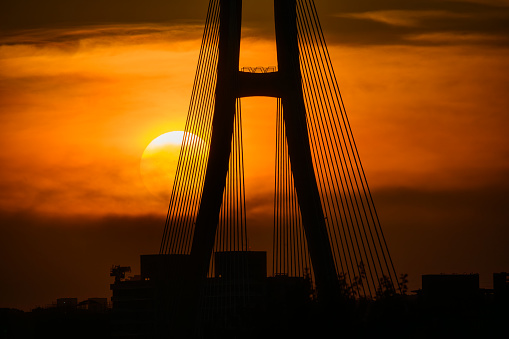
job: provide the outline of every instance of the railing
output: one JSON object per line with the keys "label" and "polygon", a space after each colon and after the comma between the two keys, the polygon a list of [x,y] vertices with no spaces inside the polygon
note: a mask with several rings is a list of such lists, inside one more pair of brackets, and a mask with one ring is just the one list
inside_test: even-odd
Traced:
{"label": "railing", "polygon": [[257,73],[270,73],[278,71],[276,66],[264,67],[258,66],[260,67],[242,67],[241,70],[242,72]]}

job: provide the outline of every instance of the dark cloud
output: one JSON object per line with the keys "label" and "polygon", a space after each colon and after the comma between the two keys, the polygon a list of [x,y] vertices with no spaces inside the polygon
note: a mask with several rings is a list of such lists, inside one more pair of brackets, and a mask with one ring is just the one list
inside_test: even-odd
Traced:
{"label": "dark cloud", "polygon": [[370,0],[348,1],[322,0],[316,0],[317,7],[326,13],[354,13],[370,11],[395,10],[431,10],[439,8],[453,8],[465,11],[471,11],[487,5],[473,3],[466,1],[430,0],[386,0],[382,1]]}
{"label": "dark cloud", "polygon": [[[74,0],[70,1],[60,0],[50,0],[42,2],[35,0],[3,0],[0,5],[0,29],[5,31],[12,30],[43,28],[53,28],[74,26],[76,27],[92,25],[121,24],[174,23],[172,24],[193,23],[204,24],[209,2],[208,0],[178,1],[156,0],[137,1],[131,0]],[[270,21],[272,13],[272,0],[259,0],[251,2],[244,2],[244,19],[250,21],[258,21],[263,22]]]}
{"label": "dark cloud", "polygon": [[[507,46],[509,42],[509,6],[501,6],[502,2],[490,2],[429,0],[347,1],[316,0],[318,12],[329,43],[365,45],[400,45],[481,44],[500,45]],[[170,26],[189,25],[202,27],[205,21],[208,0],[182,1],[149,0],[143,2],[112,0],[103,1],[93,0],[88,1],[80,0],[69,1],[57,0],[42,1],[29,0],[25,1],[5,0],[0,7],[0,30],[15,43],[21,29],[29,37],[44,39],[48,36],[37,36],[42,29],[58,29],[70,32],[53,34],[51,41],[78,39],[85,36],[110,35],[130,35],[134,37],[151,33],[160,33],[161,28],[156,25]],[[274,38],[272,0],[264,0],[253,2],[245,1],[243,16],[244,37]],[[118,25],[140,25],[153,24],[151,28],[118,29]],[[77,27],[90,27],[82,31],[76,30]],[[113,28],[104,28],[111,24]]]}
{"label": "dark cloud", "polygon": [[509,26],[505,23],[509,22],[509,7],[486,3],[478,3],[458,1],[395,1],[363,1],[347,2],[317,1],[317,5],[324,29],[330,41],[336,43],[366,45],[397,44],[407,45],[412,44],[426,45],[449,44],[491,44],[507,46],[509,42]]}
{"label": "dark cloud", "polygon": [[64,48],[69,47],[73,49],[79,48],[79,41],[86,39],[95,39],[97,44],[126,43],[130,44],[168,40],[175,41],[200,38],[203,32],[203,26],[197,23],[195,24],[187,23],[183,24],[164,25],[162,24],[135,24],[123,25],[119,24],[101,25],[91,25],[80,27],[75,27],[15,30],[3,34],[0,39],[0,43],[6,45],[29,44],[44,47],[44,46]]}
{"label": "dark cloud", "polygon": [[117,216],[110,216],[99,218],[80,216],[70,218],[28,214],[2,212],[0,216],[0,269],[2,276],[0,283],[0,307],[12,307],[29,309],[37,305],[43,306],[52,302],[61,297],[77,297],[81,300],[91,297],[108,297],[112,294],[109,290],[109,269],[113,264],[130,265],[135,273],[139,274],[139,254],[157,254],[164,225],[164,216],[141,216],[137,217]]}
{"label": "dark cloud", "polygon": [[157,24],[126,24],[92,25],[77,27],[73,26],[56,28],[46,28],[15,30],[7,32],[0,36],[0,44],[5,45],[31,45],[43,48],[52,48],[67,51],[73,53],[81,48],[80,41],[89,39],[89,46],[133,44],[139,44],[169,41],[174,42],[195,39],[200,39],[203,33],[203,25],[200,23],[189,23]]}
{"label": "dark cloud", "polygon": [[[139,272],[139,254],[157,254],[164,225],[164,215],[156,216],[147,215],[138,217],[120,216],[92,217],[85,216],[59,217],[37,214],[1,212],[0,217],[0,254],[4,260],[0,261],[2,301],[1,307],[16,307],[28,309],[36,305],[47,304],[60,297],[77,297],[81,300],[90,297],[109,297],[109,269],[112,264],[132,265],[134,275]],[[473,272],[480,273],[482,286],[491,287],[491,273],[507,269],[509,262],[509,253],[507,242],[509,235],[507,206],[509,202],[509,189],[505,187],[486,187],[475,189],[442,190],[428,191],[420,189],[397,188],[377,189],[373,193],[382,225],[397,271],[410,274],[410,288],[420,287],[420,275],[428,273],[454,273]],[[271,251],[272,217],[268,212],[254,218],[248,218],[248,237],[253,250]]]}
{"label": "dark cloud", "polygon": [[491,277],[494,272],[506,270],[509,264],[509,250],[506,243],[509,236],[508,220],[509,188],[507,185],[468,189],[457,189],[428,191],[421,189],[395,188],[380,189],[374,192],[374,198],[390,250],[398,271],[411,274],[411,288],[418,288],[420,284],[420,275],[434,273],[480,273],[482,286],[491,289]]}
{"label": "dark cloud", "polygon": [[4,30],[67,26],[80,26],[100,24],[121,23],[127,24],[138,23],[159,23],[204,20],[207,9],[208,0],[182,1],[148,0],[143,2],[131,0],[74,0],[70,1],[60,0],[49,0],[45,1],[31,0],[20,1],[16,0],[3,0],[0,6],[0,29]]}

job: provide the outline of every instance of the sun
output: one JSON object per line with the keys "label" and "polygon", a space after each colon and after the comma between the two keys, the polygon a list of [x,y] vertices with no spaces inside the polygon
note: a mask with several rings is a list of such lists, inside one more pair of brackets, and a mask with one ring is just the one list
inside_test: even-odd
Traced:
{"label": "sun", "polygon": [[[181,131],[172,131],[161,135],[154,139],[150,143],[145,149],[142,155],[140,163],[140,172],[142,180],[148,191],[158,198],[165,201],[169,201],[171,191],[177,168],[180,151],[185,132]],[[189,133],[188,138],[190,138],[192,147],[199,147],[204,141],[193,134]]]}

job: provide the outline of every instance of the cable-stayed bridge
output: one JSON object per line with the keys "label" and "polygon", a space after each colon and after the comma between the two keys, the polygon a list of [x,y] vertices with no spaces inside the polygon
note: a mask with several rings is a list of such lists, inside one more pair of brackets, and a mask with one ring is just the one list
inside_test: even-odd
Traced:
{"label": "cable-stayed bridge", "polygon": [[256,310],[252,272],[265,258],[249,252],[246,222],[246,208],[241,103],[243,97],[262,96],[278,98],[274,113],[276,121],[276,135],[273,250],[271,260],[273,277],[295,281],[307,281],[316,293],[316,302],[326,305],[353,299],[373,299],[398,289],[397,278],[347,116],[315,5],[313,0],[274,0],[274,12],[278,67],[240,68],[239,61],[241,33],[242,0],[210,0],[185,131],[159,254],[168,256],[167,275],[180,277],[184,285],[181,296],[168,302],[167,311],[172,314],[179,313],[180,319],[200,312],[203,324],[223,322],[225,327],[235,331],[248,326],[243,319],[231,320],[243,309]]}

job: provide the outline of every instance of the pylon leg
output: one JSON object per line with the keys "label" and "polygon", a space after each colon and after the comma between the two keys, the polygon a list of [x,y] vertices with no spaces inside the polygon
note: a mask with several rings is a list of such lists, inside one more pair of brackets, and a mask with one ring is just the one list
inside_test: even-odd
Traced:
{"label": "pylon leg", "polygon": [[296,0],[274,0],[277,51],[279,71],[283,88],[282,92],[283,114],[288,145],[288,151],[304,228],[314,272],[319,298],[330,300],[337,291],[336,284],[337,280],[335,267],[319,193],[314,172],[306,119],[306,111],[301,81],[296,16]]}
{"label": "pylon leg", "polygon": [[212,125],[212,134],[208,162],[199,211],[197,216],[191,252],[191,256],[196,269],[196,273],[200,278],[205,278],[208,271],[210,259],[213,249],[222,200],[228,169],[236,108],[236,86],[239,69],[240,41],[241,28],[242,0],[220,0],[220,26],[219,49],[215,107]]}

